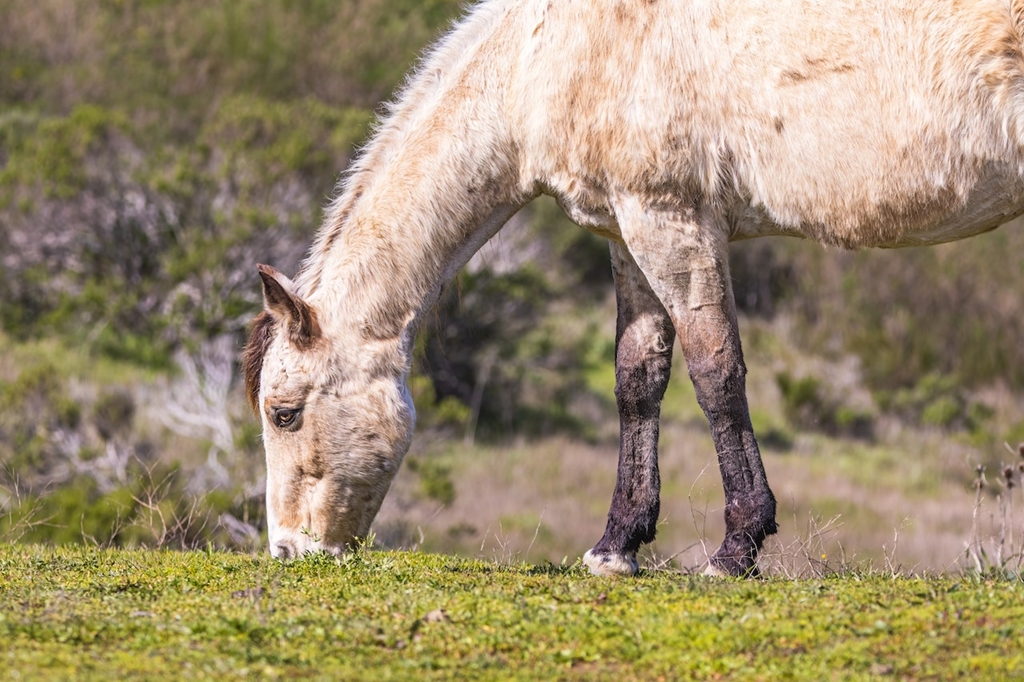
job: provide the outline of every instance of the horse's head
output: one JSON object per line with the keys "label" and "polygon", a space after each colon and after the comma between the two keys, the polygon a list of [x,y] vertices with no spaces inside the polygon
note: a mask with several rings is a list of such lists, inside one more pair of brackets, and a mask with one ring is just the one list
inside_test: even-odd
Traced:
{"label": "horse's head", "polygon": [[375,361],[375,350],[348,339],[328,339],[321,329],[321,312],[297,295],[290,280],[272,268],[260,265],[266,311],[256,318],[243,360],[247,391],[254,410],[262,421],[267,464],[267,516],[271,553],[277,558],[291,558],[316,549],[338,554],[366,535],[409,446],[415,417],[401,368],[392,363]]}

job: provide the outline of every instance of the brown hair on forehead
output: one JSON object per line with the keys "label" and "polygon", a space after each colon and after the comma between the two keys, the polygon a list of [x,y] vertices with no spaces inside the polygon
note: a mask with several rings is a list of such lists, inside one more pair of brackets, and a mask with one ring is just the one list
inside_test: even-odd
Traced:
{"label": "brown hair on forehead", "polygon": [[258,403],[260,387],[260,379],[265,355],[272,339],[275,320],[269,312],[263,310],[253,321],[248,341],[241,357],[242,371],[244,376],[246,396],[253,411],[258,417],[260,412]]}

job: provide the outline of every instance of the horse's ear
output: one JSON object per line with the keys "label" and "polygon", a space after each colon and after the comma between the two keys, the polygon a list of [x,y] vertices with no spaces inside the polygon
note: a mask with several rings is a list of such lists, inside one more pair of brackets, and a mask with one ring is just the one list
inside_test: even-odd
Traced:
{"label": "horse's ear", "polygon": [[321,332],[314,310],[295,293],[291,280],[271,266],[260,264],[257,267],[262,281],[264,297],[264,305],[267,312],[288,328],[291,341],[301,349],[308,349],[319,337]]}

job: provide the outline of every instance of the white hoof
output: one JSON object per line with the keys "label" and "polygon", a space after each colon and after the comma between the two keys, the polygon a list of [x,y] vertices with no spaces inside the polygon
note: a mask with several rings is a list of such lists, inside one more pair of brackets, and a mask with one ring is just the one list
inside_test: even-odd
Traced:
{"label": "white hoof", "polygon": [[583,562],[592,574],[605,577],[626,576],[634,576],[638,571],[638,564],[634,554],[611,553],[607,554],[595,554],[592,550],[588,550],[583,557]]}

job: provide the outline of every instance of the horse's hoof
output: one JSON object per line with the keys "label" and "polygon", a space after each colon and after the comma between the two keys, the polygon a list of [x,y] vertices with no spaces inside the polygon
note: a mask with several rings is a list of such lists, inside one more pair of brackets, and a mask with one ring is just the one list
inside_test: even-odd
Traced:
{"label": "horse's hoof", "polygon": [[634,554],[614,553],[595,553],[593,549],[586,551],[582,561],[592,574],[605,577],[626,576],[634,576],[638,571],[638,564]]}
{"label": "horse's hoof", "polygon": [[760,577],[760,572],[755,562],[723,561],[716,555],[708,564],[702,573],[703,576],[716,578],[723,577],[752,578],[756,578]]}

